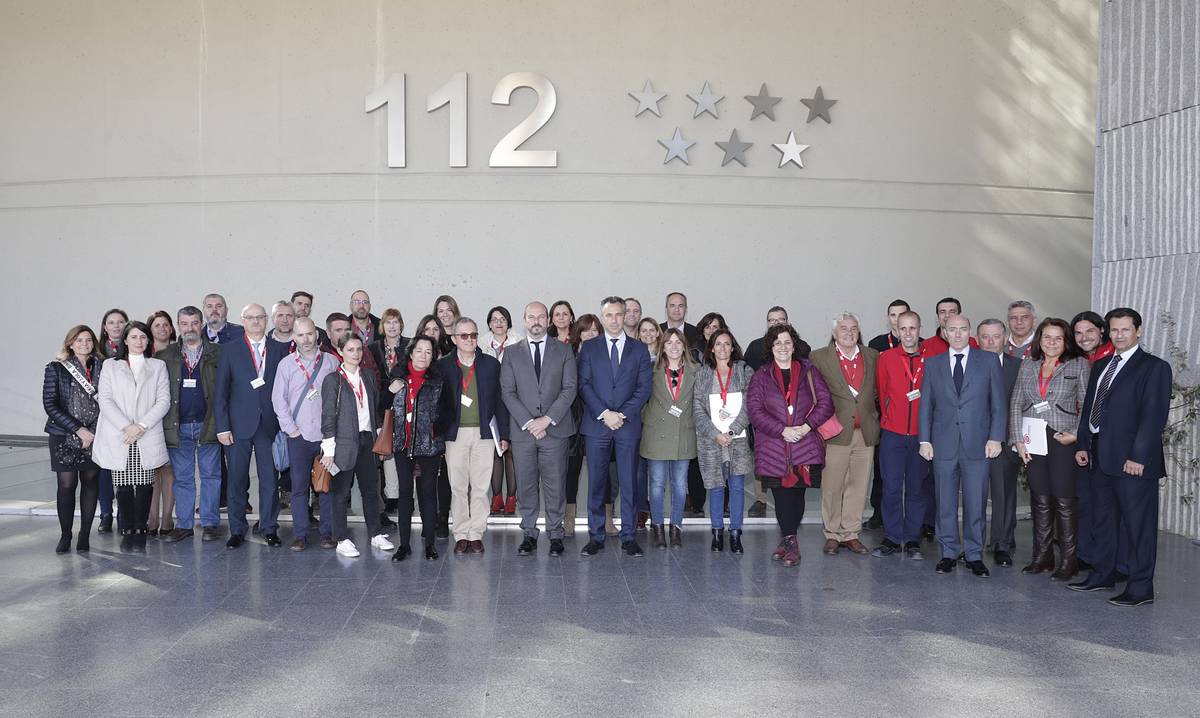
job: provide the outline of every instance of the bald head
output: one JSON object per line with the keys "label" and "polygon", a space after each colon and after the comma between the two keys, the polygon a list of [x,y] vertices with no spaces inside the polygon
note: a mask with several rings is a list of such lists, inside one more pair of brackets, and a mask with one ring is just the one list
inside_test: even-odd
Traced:
{"label": "bald head", "polygon": [[965,315],[959,314],[955,314],[948,317],[945,322],[944,328],[944,332],[946,336],[946,341],[953,350],[957,351],[961,350],[967,346],[970,340],[971,321]]}
{"label": "bald head", "polygon": [[548,325],[548,310],[545,304],[538,301],[530,302],[525,308],[524,313],[524,321],[528,337],[532,341],[539,341],[543,339],[546,333]]}
{"label": "bald head", "polygon": [[308,358],[314,355],[317,348],[318,340],[318,334],[316,324],[308,317],[300,317],[295,320],[293,327],[293,336],[298,349],[304,357]]}
{"label": "bald head", "polygon": [[259,304],[249,304],[243,308],[240,316],[247,336],[253,341],[259,340],[264,336],[267,322],[267,313],[265,308]]}

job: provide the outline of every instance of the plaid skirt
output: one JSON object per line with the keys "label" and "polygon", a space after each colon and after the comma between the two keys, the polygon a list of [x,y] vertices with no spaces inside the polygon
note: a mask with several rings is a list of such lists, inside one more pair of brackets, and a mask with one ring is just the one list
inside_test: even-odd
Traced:
{"label": "plaid skirt", "polygon": [[117,487],[147,485],[152,484],[156,473],[156,469],[145,469],[142,465],[138,443],[134,442],[129,447],[126,470],[112,472],[113,485]]}

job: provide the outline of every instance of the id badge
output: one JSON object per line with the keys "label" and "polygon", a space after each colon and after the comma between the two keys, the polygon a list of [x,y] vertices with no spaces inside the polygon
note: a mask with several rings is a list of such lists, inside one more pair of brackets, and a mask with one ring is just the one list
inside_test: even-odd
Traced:
{"label": "id badge", "polygon": [[718,412],[719,418],[723,421],[730,419],[732,415],[727,409],[721,408]]}
{"label": "id badge", "polygon": [[674,417],[678,418],[682,415],[682,411],[677,405],[672,405],[668,412]]}
{"label": "id badge", "polygon": [[320,396],[319,390],[313,387],[305,398],[309,401],[313,401],[319,398]]}
{"label": "id badge", "polygon": [[461,397],[461,403],[463,407],[472,407],[473,401],[468,395],[464,394]]}
{"label": "id badge", "polygon": [[1041,414],[1050,412],[1050,405],[1046,400],[1041,402],[1037,403],[1033,407],[1036,413]]}
{"label": "id badge", "polygon": [[189,389],[193,389],[197,388],[197,379],[188,379],[186,378],[182,380],[182,388]]}
{"label": "id badge", "polygon": [[919,399],[921,395],[920,389],[914,389],[906,394],[908,401],[915,401]]}
{"label": "id badge", "polygon": [[263,387],[266,383],[264,378],[258,377],[250,382],[250,384],[253,389],[257,389]]}
{"label": "id badge", "polygon": [[406,424],[407,423],[412,423],[413,419],[413,412],[408,412],[405,417]]}
{"label": "id badge", "polygon": [[852,395],[852,397],[857,398],[860,392],[853,387],[849,386],[847,387]]}

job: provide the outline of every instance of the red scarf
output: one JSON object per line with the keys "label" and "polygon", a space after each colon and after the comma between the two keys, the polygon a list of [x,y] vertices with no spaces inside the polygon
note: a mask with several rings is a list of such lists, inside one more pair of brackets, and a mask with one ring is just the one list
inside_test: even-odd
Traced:
{"label": "red scarf", "polygon": [[[777,363],[773,363],[774,378],[777,386],[783,394],[786,405],[794,409],[796,397],[798,393],[803,367],[799,362],[793,359],[790,366],[788,387],[784,387],[782,371]],[[794,466],[790,458],[792,444],[785,442],[785,452],[788,469],[787,474],[781,478],[781,483],[784,488],[794,488],[802,479],[806,487],[812,487],[812,482],[808,465]],[[784,426],[793,426],[794,410],[788,414]]]}
{"label": "red scarf", "polygon": [[417,371],[410,360],[408,364],[408,393],[407,397],[405,421],[406,433],[405,448],[410,448],[413,438],[413,426],[415,422],[414,406],[416,397],[425,381],[426,371]]}

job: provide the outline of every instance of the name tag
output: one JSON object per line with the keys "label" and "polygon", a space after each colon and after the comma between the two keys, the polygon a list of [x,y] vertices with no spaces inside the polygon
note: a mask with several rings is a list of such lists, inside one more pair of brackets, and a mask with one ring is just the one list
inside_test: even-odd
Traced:
{"label": "name tag", "polygon": [[408,412],[406,415],[405,419],[406,423],[412,423],[413,419],[413,412]]}
{"label": "name tag", "polygon": [[186,378],[182,380],[182,387],[186,389],[192,389],[197,388],[197,379],[188,379]]}
{"label": "name tag", "polygon": [[318,399],[320,396],[319,390],[315,388],[312,388],[306,397],[306,400],[311,401]]}
{"label": "name tag", "polygon": [[673,405],[669,410],[669,412],[672,416],[677,418],[682,415],[682,410],[677,406]]}
{"label": "name tag", "polygon": [[250,384],[253,389],[257,389],[262,387],[266,385],[265,379],[260,377],[251,381]]}
{"label": "name tag", "polygon": [[1050,412],[1050,406],[1048,402],[1042,401],[1043,402],[1036,403],[1033,408],[1034,408],[1035,412],[1041,414]]}
{"label": "name tag", "polygon": [[920,389],[915,389],[905,394],[909,402],[914,401],[920,398],[921,394]]}
{"label": "name tag", "polygon": [[464,394],[461,397],[461,403],[463,407],[472,407],[473,401],[468,395]]}
{"label": "name tag", "polygon": [[853,387],[852,386],[848,386],[849,391],[852,395],[852,397],[857,398],[860,392]]}
{"label": "name tag", "polygon": [[727,409],[721,408],[718,412],[719,418],[724,421],[730,419],[732,415]]}

